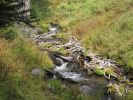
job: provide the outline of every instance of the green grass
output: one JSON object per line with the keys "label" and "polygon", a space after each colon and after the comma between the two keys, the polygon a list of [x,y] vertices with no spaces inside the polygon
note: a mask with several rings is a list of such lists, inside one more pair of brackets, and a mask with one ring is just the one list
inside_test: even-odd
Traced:
{"label": "green grass", "polygon": [[132,28],[133,22],[133,17],[132,19],[133,14],[132,11],[132,7],[131,9],[127,11],[122,13],[119,17],[115,18],[115,20],[112,20],[111,23],[110,23],[104,27],[100,29],[96,29],[95,34],[89,35],[85,37],[83,41],[84,41],[85,46],[99,53],[100,54],[107,56],[107,57],[115,59],[120,64],[124,66],[130,67],[133,68],[133,36],[132,31],[133,33],[133,26]]}
{"label": "green grass", "polygon": [[[33,15],[38,18],[42,18],[42,16],[50,16],[47,21],[41,21],[37,23],[42,29],[45,33],[47,31],[46,27],[48,26],[47,22],[53,21],[56,23],[60,23],[64,31],[70,30],[71,35],[75,35],[83,44],[86,48],[98,53],[102,55],[115,60],[124,67],[133,68],[133,26],[133,0],[54,0],[53,5],[49,9],[45,9],[45,11],[53,10],[51,12],[43,13],[38,11],[37,9],[48,8],[47,2],[42,2],[46,5],[45,7],[41,5],[41,8],[38,8],[39,4],[33,5],[34,9]],[[84,95],[73,86],[66,87],[62,82],[54,79],[48,81],[44,80],[42,76],[35,76],[31,75],[31,70],[36,67],[45,68],[53,68],[53,63],[49,58],[46,52],[39,51],[37,47],[32,45],[31,41],[25,40],[21,38],[18,38],[18,30],[13,28],[15,26],[10,26],[7,28],[1,28],[0,31],[0,88],[1,86],[0,93],[0,99],[3,100],[63,100],[90,100],[95,97],[88,96],[90,97]],[[48,87],[51,86],[55,88],[57,92],[55,93],[51,93]],[[103,75],[103,72],[98,69],[95,69],[95,73],[99,75]],[[132,99],[133,94],[131,90],[128,96],[128,100]],[[56,37],[68,39],[66,35],[62,34]],[[61,48],[60,51],[65,54],[68,52]],[[94,98],[99,100],[98,96]],[[53,14],[55,15],[51,16],[52,12]]]}
{"label": "green grass", "polygon": [[48,81],[48,84],[50,85],[47,85],[53,88],[56,95],[56,99],[59,100],[76,100],[74,99],[79,100],[91,100],[92,97],[90,96],[84,95],[81,93],[82,92],[78,90],[76,86],[73,86],[65,85],[62,81],[54,79],[52,79]]}
{"label": "green grass", "polygon": [[[32,76],[31,74],[31,70],[36,67],[41,68],[51,68],[53,67],[53,63],[52,62],[49,58],[46,52],[43,52],[39,51],[37,47],[33,45],[30,41],[24,40],[20,38],[17,38],[11,41],[3,39],[0,39],[0,73],[1,71],[0,80],[0,88],[1,86],[0,93],[0,100],[37,100],[35,99],[41,100],[46,98],[46,95],[43,89],[42,89],[45,85],[46,83],[43,78],[43,77],[36,76]],[[47,98],[49,98],[48,96]]]}
{"label": "green grass", "polygon": [[67,29],[71,30],[71,34],[76,36],[83,44],[86,48],[98,53],[109,58],[111,58],[115,60],[121,65],[128,68],[133,68],[133,26],[133,13],[133,9],[132,4],[133,6],[133,1],[131,0],[125,0],[127,1],[121,0],[79,0],[81,1],[76,0],[66,1],[64,0],[60,1],[58,0],[59,3],[56,4],[56,8],[54,8],[55,10],[54,9],[55,16],[51,18],[58,20],[61,25]]}
{"label": "green grass", "polygon": [[104,71],[100,69],[97,67],[94,69],[94,73],[97,75],[102,76],[104,75]]}

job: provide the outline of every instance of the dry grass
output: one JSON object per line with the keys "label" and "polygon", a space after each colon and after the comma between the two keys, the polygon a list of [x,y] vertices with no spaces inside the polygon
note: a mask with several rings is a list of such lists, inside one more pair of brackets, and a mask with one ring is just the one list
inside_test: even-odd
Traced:
{"label": "dry grass", "polygon": [[53,66],[52,62],[47,55],[47,53],[46,52],[42,52],[37,49],[37,47],[33,46],[32,45],[29,41],[25,41],[21,39],[17,39],[12,42],[10,42],[4,39],[0,39],[0,62],[1,62],[0,64],[1,72],[3,72],[3,74],[8,74],[10,75],[11,73],[9,72],[13,72],[12,74],[15,74],[21,77],[23,77],[23,75],[25,75],[28,71],[29,70],[30,70],[35,67],[51,67]]}
{"label": "dry grass", "polygon": [[55,8],[57,5],[60,5],[58,4],[62,1],[60,0],[52,0],[51,3]]}
{"label": "dry grass", "polygon": [[96,31],[103,28],[104,27],[105,27],[111,23],[112,21],[113,20],[118,17],[120,13],[116,13],[116,11],[110,11],[108,12],[107,12],[103,14],[101,14],[97,16],[90,18],[85,19],[85,20],[80,23],[78,23],[72,31],[71,33],[73,33],[80,39],[84,38],[86,36],[87,34],[87,36],[95,33],[95,31]]}

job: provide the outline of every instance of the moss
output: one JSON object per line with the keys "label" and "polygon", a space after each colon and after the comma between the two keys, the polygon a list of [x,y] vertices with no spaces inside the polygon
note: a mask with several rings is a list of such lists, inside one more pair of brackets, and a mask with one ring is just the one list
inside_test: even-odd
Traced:
{"label": "moss", "polygon": [[48,23],[45,21],[41,21],[43,20],[40,21],[36,23],[38,27],[39,26],[42,30],[44,32],[48,32]]}
{"label": "moss", "polygon": [[69,38],[68,34],[64,33],[61,33],[56,35],[57,38],[61,38],[65,40],[68,40]]}
{"label": "moss", "polygon": [[67,50],[63,47],[59,49],[59,53],[60,52],[64,55],[68,55],[69,54],[68,50]]}
{"label": "moss", "polygon": [[94,73],[100,76],[103,76],[104,74],[104,70],[102,70],[97,67],[94,69]]}
{"label": "moss", "polygon": [[47,48],[51,47],[55,44],[51,43],[46,43],[42,45],[44,46],[42,47]]}

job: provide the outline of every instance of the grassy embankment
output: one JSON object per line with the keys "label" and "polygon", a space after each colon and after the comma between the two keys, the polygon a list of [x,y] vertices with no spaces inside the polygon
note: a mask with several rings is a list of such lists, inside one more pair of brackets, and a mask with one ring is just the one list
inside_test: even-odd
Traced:
{"label": "grassy embankment", "polygon": [[25,99],[26,100],[35,100],[35,98],[41,100],[46,97],[45,96],[41,89],[41,86],[45,85],[45,83],[41,77],[39,79],[39,77],[37,78],[31,75],[31,70],[36,67],[41,68],[50,68],[53,66],[52,62],[47,55],[47,54],[48,53],[39,51],[37,47],[33,45],[30,41],[26,40],[24,40],[18,36],[18,34],[14,31],[13,27],[10,27],[1,29],[0,32],[1,39],[0,37],[0,73],[1,71],[0,80],[0,88],[1,86],[0,93],[0,100],[21,100]]}
{"label": "grassy embankment", "polygon": [[133,68],[133,17],[133,1],[131,0],[103,0],[74,0],[64,1],[56,0],[53,7],[55,12],[55,13],[54,21],[55,19],[60,22],[62,26],[66,27],[71,30],[71,34],[77,36],[77,37],[89,51],[89,49],[102,55],[115,60],[121,65],[127,68]]}

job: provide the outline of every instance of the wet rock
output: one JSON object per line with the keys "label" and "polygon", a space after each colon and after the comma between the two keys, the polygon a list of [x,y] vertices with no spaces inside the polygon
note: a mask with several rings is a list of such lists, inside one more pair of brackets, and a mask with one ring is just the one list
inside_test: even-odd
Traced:
{"label": "wet rock", "polygon": [[48,80],[46,79],[50,79],[54,77],[54,74],[50,71],[46,69],[44,69],[44,74],[45,72],[44,79]]}
{"label": "wet rock", "polygon": [[61,60],[60,60],[56,58],[54,60],[54,64],[58,66],[60,66],[62,64]]}
{"label": "wet rock", "polygon": [[63,61],[68,62],[73,62],[73,57],[69,56],[67,57],[60,55],[62,56],[59,56]]}
{"label": "wet rock", "polygon": [[57,52],[47,51],[49,55],[49,56],[52,60],[55,65],[60,66],[62,64],[61,60],[57,59],[59,57],[57,56],[61,54]]}

